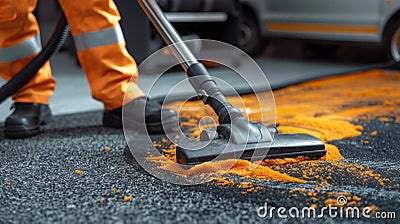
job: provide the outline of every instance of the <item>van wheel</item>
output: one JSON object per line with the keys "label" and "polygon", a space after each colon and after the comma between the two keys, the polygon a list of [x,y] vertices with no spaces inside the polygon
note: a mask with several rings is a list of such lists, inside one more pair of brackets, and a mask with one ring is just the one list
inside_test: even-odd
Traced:
{"label": "van wheel", "polygon": [[389,60],[396,63],[397,64],[395,65],[400,67],[400,20],[396,20],[394,23],[390,24],[385,34],[384,43],[384,47]]}
{"label": "van wheel", "polygon": [[252,13],[244,11],[242,21],[240,25],[240,31],[239,44],[240,48],[248,54],[252,56],[258,55],[259,54],[263,51],[265,46],[265,42],[263,38],[259,29],[258,23],[255,17]]}

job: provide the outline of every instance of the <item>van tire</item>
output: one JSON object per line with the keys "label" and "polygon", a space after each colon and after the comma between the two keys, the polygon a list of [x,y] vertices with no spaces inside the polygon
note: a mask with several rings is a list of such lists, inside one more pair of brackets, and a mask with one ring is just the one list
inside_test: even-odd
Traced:
{"label": "van tire", "polygon": [[241,49],[248,54],[252,56],[255,56],[261,53],[264,49],[266,44],[263,37],[262,37],[260,29],[255,15],[247,11],[244,11],[243,14],[242,21],[240,25],[240,34],[239,43],[240,49]]}
{"label": "van tire", "polygon": [[389,24],[384,36],[383,44],[388,58],[391,62],[395,63],[396,67],[400,67],[400,20],[396,20]]}

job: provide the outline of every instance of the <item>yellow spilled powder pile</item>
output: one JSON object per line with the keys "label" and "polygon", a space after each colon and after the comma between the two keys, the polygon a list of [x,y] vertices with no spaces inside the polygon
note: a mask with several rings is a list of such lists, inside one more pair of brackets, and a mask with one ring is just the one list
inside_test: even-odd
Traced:
{"label": "yellow spilled powder pile", "polygon": [[[338,77],[327,78],[285,88],[274,92],[276,104],[276,122],[281,133],[306,133],[316,136],[325,142],[355,137],[361,135],[364,127],[351,123],[361,119],[378,119],[382,121],[391,121],[394,117],[394,122],[400,122],[400,77],[400,73],[390,74],[383,70],[374,70]],[[312,169],[316,169],[319,173],[329,168],[319,162],[311,161],[304,157],[266,160],[258,166],[247,161],[239,161],[224,174],[235,174],[244,178],[248,178],[303,183],[310,177],[307,173],[318,176]],[[210,116],[217,119],[212,110],[200,101],[191,101],[186,103],[176,102],[166,106],[179,110],[179,115],[188,120],[180,124],[190,130],[191,137],[199,136],[198,125],[200,119],[205,116]],[[161,162],[160,168],[174,172],[180,172],[184,175],[195,175],[209,173],[217,173],[226,168],[232,162],[226,161],[204,163],[187,170],[182,170],[176,165],[164,163],[156,158],[148,158],[154,162]],[[255,95],[246,95],[239,100],[235,97],[227,98],[236,108],[242,100],[247,108],[238,108],[245,112],[251,121],[261,120],[261,110],[271,110],[271,108],[260,108]],[[298,173],[303,180],[278,171],[281,165],[306,163],[311,164],[309,170],[303,170]],[[330,144],[326,144],[327,155],[318,161],[330,162],[334,166],[347,166],[337,161],[343,157],[336,146]],[[358,171],[364,173],[359,176],[375,178],[383,186],[384,184],[374,172],[360,167]],[[175,162],[175,145],[163,150],[168,158]],[[227,180],[223,181],[220,177],[216,183],[232,183]],[[328,184],[329,176],[320,181]]]}
{"label": "yellow spilled powder pile", "polygon": [[306,181],[298,178],[292,177],[286,174],[281,173],[273,170],[270,168],[266,166],[256,165],[249,162],[250,161],[239,160],[233,167],[226,172],[226,174],[235,174],[243,177],[250,178],[269,180],[283,181],[292,182],[302,183],[306,183]]}
{"label": "yellow spilled powder pile", "polygon": [[[278,172],[266,166],[261,166],[257,165],[245,160],[240,160],[236,162],[236,164],[234,160],[227,160],[223,161],[211,162],[200,164],[184,172],[188,175],[196,175],[213,172],[217,172],[221,170],[228,170],[223,174],[235,174],[243,177],[250,178],[260,179],[265,180],[269,180],[284,181],[302,183],[306,183],[306,181]],[[234,164],[231,168],[231,166],[234,162]]]}
{"label": "yellow spilled powder pile", "polygon": [[[173,172],[182,176],[194,176],[205,175],[210,173],[214,174],[216,173],[220,175],[227,174],[234,174],[239,175],[243,177],[267,180],[285,181],[289,182],[306,183],[306,181],[288,175],[283,173],[278,172],[266,166],[259,166],[248,161],[244,160],[227,160],[212,162],[206,162],[195,166],[189,169],[182,169],[178,164],[174,163],[168,162],[159,157],[151,157],[147,160],[160,163],[160,168],[166,170]],[[227,180],[230,183],[234,183]]]}
{"label": "yellow spilled powder pile", "polygon": [[[285,158],[269,159],[262,161],[261,165],[268,166],[277,166],[300,163],[304,161],[305,162],[309,161],[309,158],[304,156],[298,156],[300,157],[292,158]],[[344,157],[340,154],[340,153],[339,149],[335,146],[330,144],[325,144],[326,151],[326,155],[319,160],[320,161],[330,161],[330,162],[339,160],[340,159]]]}

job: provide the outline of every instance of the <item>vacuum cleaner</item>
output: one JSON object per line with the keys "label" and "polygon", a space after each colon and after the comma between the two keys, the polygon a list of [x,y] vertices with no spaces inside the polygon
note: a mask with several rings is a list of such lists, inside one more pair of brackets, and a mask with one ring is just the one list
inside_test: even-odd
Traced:
{"label": "vacuum cleaner", "polygon": [[[302,156],[307,156],[314,159],[324,156],[326,153],[325,147],[322,141],[315,137],[307,134],[279,134],[276,129],[272,130],[260,123],[255,123],[251,122],[244,117],[239,110],[233,107],[227,100],[216,84],[213,78],[208,72],[204,65],[198,61],[185,44],[173,26],[167,19],[155,0],[138,0],[139,4],[167,45],[169,45],[174,55],[190,79],[191,84],[196,91],[199,99],[212,108],[218,117],[219,124],[216,131],[204,130],[200,136],[200,141],[194,141],[182,146],[178,146],[176,151],[177,161],[182,164],[192,165],[209,161],[216,159],[228,159],[233,158],[251,160],[262,160],[266,158],[280,158]],[[29,81],[45,62],[43,58],[39,62],[35,62],[35,59],[11,80],[0,89],[0,102],[15,92]],[[64,16],[62,14],[56,29],[57,33],[51,37],[54,46],[45,46],[39,56],[44,52],[46,57],[50,57],[59,47],[67,27]],[[198,147],[204,145],[201,141],[209,141],[210,143],[203,147]]]}
{"label": "vacuum cleaner", "polygon": [[270,130],[261,123],[252,123],[243,116],[240,111],[232,106],[221,92],[203,64],[198,61],[190,51],[158,5],[154,0],[138,0],[141,7],[167,45],[169,45],[174,55],[181,65],[190,79],[191,84],[204,104],[209,105],[218,116],[219,125],[216,132],[205,130],[200,134],[200,141],[212,141],[204,147],[199,147],[203,143],[195,141],[184,145],[184,147],[178,145],[176,151],[176,155],[178,163],[191,165],[209,161],[215,159],[225,159],[234,158],[250,160],[261,160],[268,158],[307,156],[314,158],[318,158],[326,154],[325,146],[322,141],[315,137],[307,134],[288,134],[270,133]]}

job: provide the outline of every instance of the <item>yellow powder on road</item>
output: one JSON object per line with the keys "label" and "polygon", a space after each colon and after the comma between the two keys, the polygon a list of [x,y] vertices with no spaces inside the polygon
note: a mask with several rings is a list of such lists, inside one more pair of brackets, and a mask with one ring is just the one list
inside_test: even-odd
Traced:
{"label": "yellow powder on road", "polygon": [[344,157],[340,154],[340,153],[339,149],[335,146],[330,144],[325,144],[326,152],[326,154],[323,158],[322,156],[322,160],[329,161],[335,161],[340,159]]}
{"label": "yellow powder on road", "polygon": [[359,136],[361,133],[362,127],[357,126],[350,123],[346,121],[333,119],[329,119],[322,117],[310,117],[300,115],[290,118],[285,118],[278,120],[282,125],[278,128],[281,133],[306,133],[311,134],[319,138],[324,141],[330,141]]}
{"label": "yellow powder on road", "polygon": [[[373,70],[371,71],[337,77],[327,78],[285,88],[274,92],[276,104],[276,122],[281,133],[306,133],[316,136],[325,142],[355,137],[362,135],[363,127],[354,123],[361,119],[376,119],[388,121],[393,118],[400,123],[400,73],[389,74],[384,70]],[[320,168],[319,161],[333,162],[343,158],[336,146],[325,143],[327,154],[317,162],[310,161],[305,157],[266,160],[254,169],[248,168],[256,165],[249,162],[240,160],[237,164],[227,171],[226,174],[235,174],[247,178],[305,183],[309,178],[317,176],[322,183],[328,184],[330,177],[323,178],[309,170],[302,171],[301,179],[274,170],[269,167],[303,163],[307,163]],[[201,118],[205,116],[210,116],[217,120],[212,110],[200,101],[192,101],[184,103],[175,102],[166,106],[178,110],[180,116],[188,119],[180,125],[189,129],[191,137],[197,137],[200,133],[198,125]],[[202,174],[219,172],[227,168],[229,161],[203,163],[188,170],[181,170],[178,165],[164,163],[159,159],[153,157],[148,160],[161,163],[160,168],[175,172],[180,172],[184,175]],[[257,100],[254,94],[240,97],[228,97],[229,101],[236,107],[241,106],[240,110],[252,121],[262,120],[262,110],[274,110],[273,106],[266,108],[260,108]],[[163,150],[171,161],[177,161],[174,155],[175,147]],[[360,175],[366,178],[368,176],[377,180],[383,185],[383,181],[378,178],[372,171],[358,170],[360,172],[368,172],[373,176],[365,175]],[[329,168],[325,166],[317,172],[322,172]],[[331,163],[335,166],[344,165],[339,163]],[[247,107],[243,108],[242,100]],[[372,137],[377,134],[371,133]]]}
{"label": "yellow powder on road", "polygon": [[83,171],[82,170],[76,170],[73,172],[77,175],[79,175],[83,174]]}
{"label": "yellow powder on road", "polygon": [[285,181],[289,182],[306,183],[306,181],[301,179],[289,176],[289,175],[278,172],[266,166],[261,166],[263,165],[253,167],[251,167],[255,165],[251,163],[251,162],[243,160],[239,160],[235,165],[226,172],[226,174],[235,174],[243,177],[267,180]]}
{"label": "yellow powder on road", "polygon": [[257,166],[257,165],[245,160],[225,160],[213,162],[207,162],[199,164],[189,169],[182,169],[178,164],[169,162],[164,159],[160,157],[151,157],[147,160],[160,163],[160,168],[164,169],[183,176],[196,176],[209,174],[209,173],[222,175],[225,174],[234,174],[242,176],[242,177],[259,179],[266,180],[287,181],[289,182],[306,183],[306,181],[276,171],[267,166]]}

